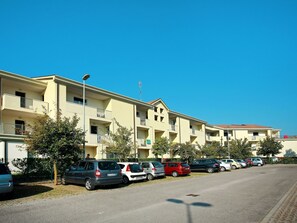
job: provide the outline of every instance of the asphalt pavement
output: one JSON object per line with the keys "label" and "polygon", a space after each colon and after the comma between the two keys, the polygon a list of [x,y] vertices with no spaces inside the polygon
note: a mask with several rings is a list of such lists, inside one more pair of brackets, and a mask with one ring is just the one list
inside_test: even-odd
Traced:
{"label": "asphalt pavement", "polygon": [[296,223],[297,221],[297,181],[291,188],[276,205],[261,222],[262,223]]}

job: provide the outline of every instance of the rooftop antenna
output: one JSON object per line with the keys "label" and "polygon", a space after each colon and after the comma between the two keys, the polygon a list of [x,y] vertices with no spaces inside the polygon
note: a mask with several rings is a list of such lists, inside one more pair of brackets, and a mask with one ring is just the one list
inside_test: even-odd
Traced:
{"label": "rooftop antenna", "polygon": [[141,102],[142,100],[142,83],[140,80],[138,83],[139,91],[139,96]]}

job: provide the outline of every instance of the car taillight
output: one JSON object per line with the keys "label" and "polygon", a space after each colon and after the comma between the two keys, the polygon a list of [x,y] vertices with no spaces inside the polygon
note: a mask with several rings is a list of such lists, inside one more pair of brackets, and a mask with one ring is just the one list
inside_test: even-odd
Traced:
{"label": "car taillight", "polygon": [[132,171],[130,169],[130,165],[127,165],[126,171]]}
{"label": "car taillight", "polygon": [[101,172],[97,169],[95,173],[96,178],[97,177],[100,177],[101,176]]}
{"label": "car taillight", "polygon": [[152,168],[153,171],[156,171],[156,168]]}

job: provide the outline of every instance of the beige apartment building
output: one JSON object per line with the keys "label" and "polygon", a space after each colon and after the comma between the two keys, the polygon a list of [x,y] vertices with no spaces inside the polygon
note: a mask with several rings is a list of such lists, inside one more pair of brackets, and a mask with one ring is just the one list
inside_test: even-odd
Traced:
{"label": "beige apartment building", "polygon": [[[108,138],[109,132],[115,132],[117,128],[116,121],[121,125],[133,129],[133,140],[137,149],[134,156],[141,158],[154,157],[152,153],[152,146],[156,139],[162,137],[166,137],[173,142],[180,143],[191,142],[193,145],[205,143],[205,126],[206,122],[177,112],[171,111],[161,99],[147,103],[92,86],[54,75],[34,78],[29,78],[0,70],[1,101],[0,130],[0,159],[10,163],[15,158],[23,158],[28,156],[23,140],[25,133],[30,132],[28,125],[33,123],[34,117],[45,112],[54,118],[59,109],[64,116],[71,117],[75,114],[80,118],[79,127],[86,130],[86,153],[96,158],[110,158],[112,154],[105,154],[106,145],[102,142]],[[83,106],[83,86],[85,86],[85,106]],[[169,157],[168,154],[163,157]]]}
{"label": "beige apartment building", "polygon": [[210,142],[215,141],[220,142],[221,145],[228,145],[228,141],[239,139],[247,139],[251,144],[253,155],[257,155],[256,153],[260,145],[259,142],[267,137],[272,137],[278,139],[280,138],[280,129],[275,129],[271,127],[263,126],[252,124],[231,124],[229,125],[225,124],[221,124],[223,125],[207,126],[206,131],[206,142]]}
{"label": "beige apartment building", "polygon": [[[206,122],[171,110],[167,106],[164,101],[158,99],[147,103],[118,94],[98,88],[89,84],[85,85],[81,82],[74,81],[66,78],[55,75],[34,78],[30,78],[0,70],[1,109],[0,118],[0,160],[11,163],[14,158],[24,158],[28,156],[23,140],[25,133],[30,132],[28,125],[32,123],[37,114],[42,114],[45,112],[54,118],[58,109],[64,116],[71,117],[75,114],[81,119],[77,127],[86,130],[86,153],[96,158],[111,158],[113,154],[106,154],[106,145],[103,141],[108,138],[110,132],[115,132],[117,128],[116,121],[122,125],[133,130],[133,141],[136,147],[133,156],[140,158],[147,158],[154,157],[152,153],[152,146],[157,138],[166,137],[171,141],[177,143],[191,142],[195,147],[198,143],[201,145],[215,141],[219,141],[222,145],[232,139],[246,138],[253,143],[253,148],[256,150],[259,141],[267,136],[279,137],[280,130],[262,126],[250,125],[210,125]],[[83,106],[83,98],[85,98],[85,106]],[[163,157],[165,158],[169,157],[169,153]],[[83,95],[83,89],[85,89],[85,95]]]}

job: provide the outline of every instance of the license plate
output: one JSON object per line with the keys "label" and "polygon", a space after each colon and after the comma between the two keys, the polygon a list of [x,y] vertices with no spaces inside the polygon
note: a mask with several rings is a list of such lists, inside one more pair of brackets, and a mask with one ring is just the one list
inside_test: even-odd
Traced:
{"label": "license plate", "polygon": [[107,176],[116,176],[118,174],[112,173],[111,174],[107,174]]}

